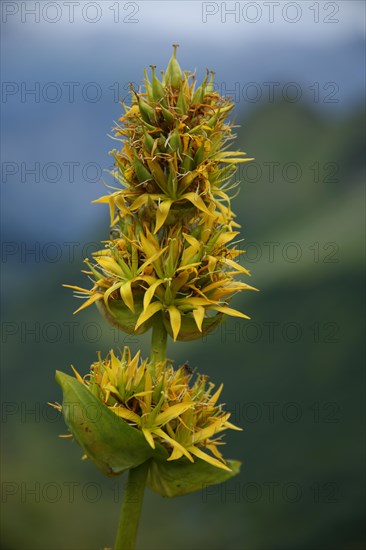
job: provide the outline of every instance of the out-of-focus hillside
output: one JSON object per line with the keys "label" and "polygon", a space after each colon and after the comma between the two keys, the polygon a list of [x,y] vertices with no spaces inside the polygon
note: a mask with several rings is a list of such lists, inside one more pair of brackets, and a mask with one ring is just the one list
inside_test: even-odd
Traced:
{"label": "out-of-focus hillside", "polygon": [[[239,124],[236,146],[257,159],[250,165],[242,165],[240,194],[233,202],[247,253],[240,260],[252,271],[252,284],[261,290],[232,301],[253,318],[249,322],[230,319],[204,342],[170,345],[168,350],[177,362],[188,360],[191,365],[210,375],[214,382],[225,381],[224,398],[235,422],[244,427],[243,434],[229,434],[226,454],[244,461],[241,476],[214,490],[168,501],[148,492],[139,545],[146,549],[246,548],[252,550],[361,549],[363,537],[362,464],[364,445],[362,435],[363,410],[362,401],[362,300],[363,226],[362,156],[364,145],[361,110],[345,119],[323,118],[309,107],[298,104],[283,103],[258,108]],[[69,291],[61,287],[61,283],[83,283],[81,257],[72,261],[27,265],[15,258],[8,266],[8,276],[17,281],[18,292],[4,300],[6,307],[3,339],[6,406],[3,463],[6,479],[24,483],[16,491],[31,489],[39,482],[40,498],[8,496],[3,515],[6,548],[68,549],[97,548],[111,545],[118,512],[119,480],[105,480],[90,464],[80,461],[81,452],[77,445],[56,437],[65,431],[63,421],[50,414],[45,402],[60,399],[60,392],[54,381],[54,369],[67,370],[71,362],[84,373],[97,352],[127,344],[148,350],[148,337],[137,339],[115,334],[91,308],[72,318],[76,304]],[[88,483],[98,484],[101,493],[94,503],[82,493]],[[102,228],[96,228],[94,234],[85,236],[85,241],[97,241],[105,237]],[[65,489],[65,481],[77,483],[72,504]],[[51,480],[57,487],[45,496],[41,492]]]}

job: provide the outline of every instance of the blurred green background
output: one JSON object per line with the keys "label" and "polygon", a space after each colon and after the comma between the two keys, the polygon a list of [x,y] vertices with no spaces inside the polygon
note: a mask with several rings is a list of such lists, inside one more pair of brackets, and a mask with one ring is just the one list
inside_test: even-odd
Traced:
{"label": "blurred green background", "polygon": [[[247,253],[240,260],[252,273],[251,283],[261,291],[236,298],[232,304],[252,317],[249,322],[230,319],[204,341],[169,345],[168,354],[177,364],[186,361],[218,383],[224,381],[223,399],[235,422],[245,430],[228,434],[225,456],[243,460],[242,473],[227,483],[193,495],[168,501],[147,490],[138,541],[140,549],[357,550],[364,548],[364,376],[363,372],[364,300],[363,153],[365,148],[362,68],[364,35],[346,26],[363,16],[362,3],[339,2],[338,27],[316,26],[307,20],[290,30],[283,19],[275,20],[269,35],[261,21],[244,37],[248,24],[243,20],[240,33],[235,21],[203,23],[200,3],[179,2],[183,20],[170,12],[171,3],[151,2],[162,16],[155,28],[152,7],[138,2],[140,24],[110,29],[103,19],[94,25],[28,25],[15,15],[4,23],[5,81],[18,84],[57,81],[99,82],[105,91],[109,82],[141,81],[143,68],[153,62],[164,68],[170,54],[170,43],[180,41],[183,69],[196,67],[202,75],[207,64],[217,70],[217,82],[233,89],[239,81],[240,97],[236,104],[237,145],[256,160],[240,169],[241,192],[233,202]],[[46,403],[62,399],[53,375],[56,368],[68,372],[71,363],[84,374],[97,353],[127,344],[148,354],[149,338],[116,334],[91,307],[73,318],[76,302],[62,283],[83,284],[82,257],[107,235],[108,214],[104,207],[88,204],[104,192],[103,184],[76,177],[72,183],[65,170],[55,184],[41,172],[40,181],[22,171],[21,163],[98,162],[104,168],[110,167],[108,131],[121,109],[108,91],[99,102],[88,102],[78,95],[75,101],[37,102],[16,92],[3,101],[4,125],[8,138],[3,148],[3,198],[7,199],[3,210],[2,437],[2,547],[6,549],[34,549],[75,550],[105,548],[113,544],[125,478],[105,479],[88,461],[82,462],[78,444],[56,437],[66,431],[63,420]],[[264,93],[260,101],[243,101],[243,85],[255,81]],[[283,85],[294,80],[304,93],[294,102],[293,88],[283,95]],[[323,101],[332,89],[322,88],[328,81],[337,83],[336,102]],[[267,81],[281,82],[272,101],[264,92]],[[178,26],[184,21],[192,24],[192,38]],[[320,100],[308,89],[318,77]],[[279,62],[275,52],[286,52]]]}

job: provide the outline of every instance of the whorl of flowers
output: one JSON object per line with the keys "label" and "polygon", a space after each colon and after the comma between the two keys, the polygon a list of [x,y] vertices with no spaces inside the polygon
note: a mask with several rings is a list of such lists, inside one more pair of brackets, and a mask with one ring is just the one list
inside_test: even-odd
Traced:
{"label": "whorl of flowers", "polygon": [[85,262],[92,287],[87,289],[69,285],[84,302],[76,312],[94,303],[110,323],[129,334],[141,334],[152,328],[150,359],[141,360],[139,350],[134,357],[127,346],[118,357],[112,349],[104,360],[100,355],[83,378],[74,368],[75,377],[56,371],[56,380],[63,390],[63,402],[52,405],[62,413],[70,433],[89,459],[106,475],[113,476],[129,471],[114,550],[134,549],[145,484],[159,495],[171,497],[188,494],[227,480],[239,473],[241,462],[223,458],[220,452],[223,432],[228,429],[241,430],[229,422],[230,415],[218,402],[223,386],[216,388],[205,375],[194,375],[187,363],[175,369],[166,355],[168,333],[174,340],[194,340],[210,332],[228,315],[245,318],[250,317],[228,306],[234,295],[243,290],[257,290],[237,277],[250,274],[237,260],[242,251],[236,248],[239,226],[231,209],[229,192],[237,186],[231,179],[238,163],[250,161],[242,152],[229,150],[233,124],[225,122],[234,104],[214,90],[214,73],[207,73],[202,83],[197,87],[194,74],[181,71],[174,52],[160,81],[152,65],[150,79],[146,71],[143,91],[131,90],[132,101],[114,129],[116,140],[121,142],[120,149],[113,149],[114,168],[111,172],[117,185],[112,192],[96,201],[109,204],[110,213],[110,232],[104,246]]}
{"label": "whorl of flowers", "polygon": [[203,82],[197,88],[194,74],[182,72],[176,59],[176,46],[165,73],[159,81],[153,65],[151,79],[145,71],[144,91],[139,93],[132,89],[132,104],[128,107],[124,105],[125,112],[115,129],[115,137],[123,143],[122,148],[111,152],[115,160],[114,178],[121,186],[97,201],[109,203],[111,219],[111,239],[105,243],[105,248],[93,255],[93,261],[86,260],[93,285],[91,290],[71,286],[86,301],[77,311],[95,302],[110,322],[127,332],[139,334],[149,329],[154,318],[161,314],[167,331],[174,339],[185,340],[195,339],[215,328],[225,314],[246,318],[249,317],[227,306],[233,295],[242,290],[255,290],[252,286],[234,279],[239,275],[249,275],[248,271],[233,260],[241,253],[231,242],[238,235],[228,193],[238,183],[229,183],[238,163],[252,160],[244,157],[245,153],[227,150],[233,137],[232,124],[225,122],[234,104],[214,90],[214,73],[207,73]]}
{"label": "whorl of flowers", "polygon": [[95,396],[109,407],[111,411],[134,427],[140,429],[153,450],[156,441],[163,445],[170,453],[168,460],[177,460],[183,456],[193,462],[193,455],[219,468],[230,471],[218,448],[223,443],[217,435],[227,429],[239,429],[228,421],[230,413],[224,412],[221,405],[217,404],[223,384],[213,394],[214,384],[210,383],[207,376],[198,375],[192,384],[193,375],[186,364],[175,370],[169,360],[159,362],[152,367],[148,360],[140,361],[140,351],[133,358],[128,347],[125,347],[121,358],[117,357],[113,351],[103,360],[99,354],[98,361],[91,365],[90,373],[83,378],[75,371],[77,377]]}

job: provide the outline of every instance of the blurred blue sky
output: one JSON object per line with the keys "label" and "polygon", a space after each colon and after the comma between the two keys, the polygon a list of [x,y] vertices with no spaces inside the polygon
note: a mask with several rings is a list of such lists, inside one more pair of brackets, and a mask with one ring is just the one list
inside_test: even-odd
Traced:
{"label": "blurred blue sky", "polygon": [[[273,82],[280,97],[284,86],[294,82],[295,86],[284,89],[290,95],[300,90],[302,99],[329,116],[341,116],[361,103],[364,93],[364,3],[360,1],[322,2],[153,2],[75,2],[73,15],[67,2],[3,2],[2,97],[3,133],[7,135],[2,146],[3,172],[3,227],[5,237],[26,240],[69,240],[88,232],[91,225],[108,219],[104,207],[91,205],[90,201],[105,192],[99,177],[110,164],[108,152],[114,144],[107,136],[121,109],[117,100],[126,94],[129,82],[141,83],[142,69],[150,64],[165,68],[174,41],[180,44],[179,58],[183,68],[196,69],[200,77],[208,66],[216,71],[216,80],[222,92],[237,93],[236,112],[247,112],[269,101],[269,83]],[[36,177],[26,171],[36,167]],[[260,101],[252,100],[259,89]],[[36,95],[26,92],[36,89]]]}

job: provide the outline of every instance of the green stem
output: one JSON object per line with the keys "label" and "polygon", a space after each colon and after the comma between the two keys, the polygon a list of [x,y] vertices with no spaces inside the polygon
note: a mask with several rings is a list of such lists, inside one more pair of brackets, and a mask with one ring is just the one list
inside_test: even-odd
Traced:
{"label": "green stem", "polygon": [[[142,505],[145,485],[149,467],[149,461],[146,462],[135,468],[129,470],[128,480],[123,499],[118,529],[115,543],[114,550],[134,550],[138,526]],[[164,360],[166,356],[167,336],[167,332],[164,326],[162,317],[161,315],[156,318],[152,328],[152,336],[150,360],[153,367],[158,362]]]}
{"label": "green stem", "polygon": [[166,356],[167,338],[167,332],[164,325],[163,320],[161,315],[158,315],[153,325],[152,330],[152,336],[150,358],[152,365],[155,365],[157,362],[165,360]]}
{"label": "green stem", "polygon": [[142,507],[145,485],[149,467],[149,460],[137,467],[129,470],[127,485],[124,493],[119,524],[115,543],[114,550],[134,550],[135,544],[140,515]]}

